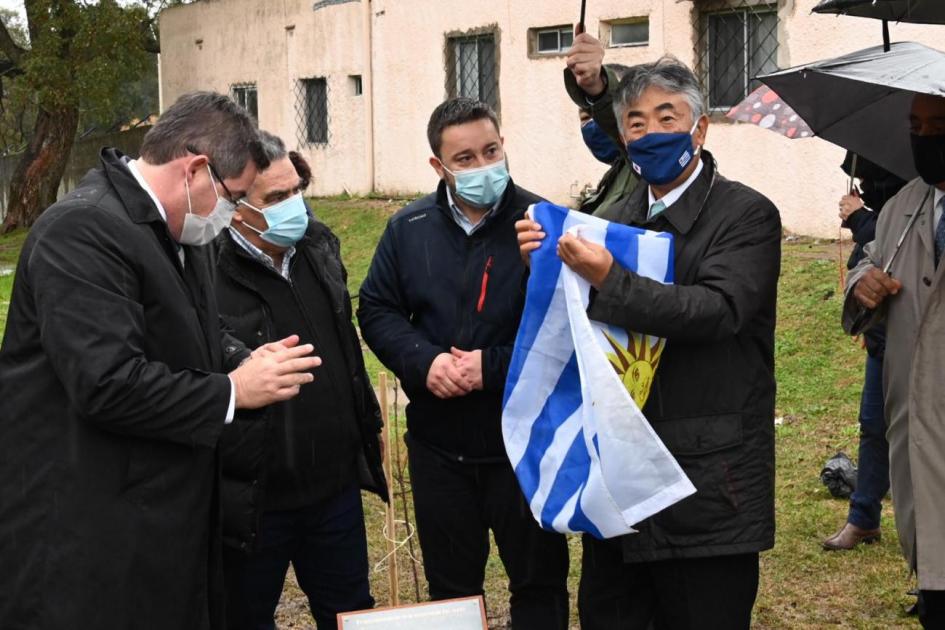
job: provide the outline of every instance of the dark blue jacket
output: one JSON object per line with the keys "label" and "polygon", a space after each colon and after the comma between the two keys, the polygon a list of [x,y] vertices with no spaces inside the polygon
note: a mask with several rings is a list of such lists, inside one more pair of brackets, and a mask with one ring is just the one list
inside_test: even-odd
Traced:
{"label": "dark blue jacket", "polygon": [[[469,237],[455,222],[447,205],[445,184],[441,183],[436,192],[414,202],[399,211],[390,220],[381,239],[360,292],[358,318],[363,337],[374,353],[401,381],[410,401],[406,412],[410,436],[460,460],[506,460],[501,434],[501,403],[508,366],[524,302],[526,268],[521,261],[514,225],[529,205],[541,199],[511,183],[495,212],[485,219],[486,223]],[[426,389],[426,376],[436,355],[450,352],[451,345],[463,350],[482,349],[484,390],[442,401]]]}

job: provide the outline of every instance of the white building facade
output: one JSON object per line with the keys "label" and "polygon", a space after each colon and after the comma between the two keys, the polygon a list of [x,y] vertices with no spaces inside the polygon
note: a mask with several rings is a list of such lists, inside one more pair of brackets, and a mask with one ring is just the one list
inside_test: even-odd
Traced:
{"label": "white building facade", "polygon": [[[161,16],[161,108],[189,90],[208,89],[230,94],[255,114],[261,127],[278,135],[309,158],[315,176],[309,194],[409,194],[433,190],[437,177],[427,163],[426,125],[431,111],[448,96],[475,95],[494,106],[499,115],[513,179],[520,185],[555,202],[570,205],[578,191],[595,184],[606,167],[593,159],[581,140],[576,109],[564,91],[562,73],[580,3],[574,0],[206,0],[165,10]],[[790,140],[751,125],[731,123],[723,114],[756,85],[750,79],[757,74],[833,56],[881,43],[880,23],[871,20],[810,14],[815,0],[589,0],[586,28],[607,46],[605,61],[633,65],[671,53],[693,67],[703,82],[712,115],[707,144],[724,176],[744,182],[769,196],[781,210],[785,227],[793,232],[824,237],[837,237],[837,202],[847,183],[839,168],[844,151],[820,139]],[[914,40],[935,47],[945,30],[935,26],[891,25],[894,40]]]}

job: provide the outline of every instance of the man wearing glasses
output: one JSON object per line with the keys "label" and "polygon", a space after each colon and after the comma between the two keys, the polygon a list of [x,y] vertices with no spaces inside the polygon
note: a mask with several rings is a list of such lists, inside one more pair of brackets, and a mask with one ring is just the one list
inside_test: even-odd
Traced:
{"label": "man wearing glasses", "polygon": [[257,408],[296,396],[320,361],[293,336],[252,352],[221,330],[205,247],[230,221],[236,200],[243,196],[264,163],[252,121],[246,112],[222,95],[204,92],[185,95],[165,112],[143,141],[140,160],[130,160],[115,149],[102,150],[102,166],[90,172],[74,191],[45,211],[30,231],[20,256],[0,358],[0,508],[0,628],[11,629],[154,627],[198,629],[222,627],[223,606],[220,552],[218,439],[237,409]]}

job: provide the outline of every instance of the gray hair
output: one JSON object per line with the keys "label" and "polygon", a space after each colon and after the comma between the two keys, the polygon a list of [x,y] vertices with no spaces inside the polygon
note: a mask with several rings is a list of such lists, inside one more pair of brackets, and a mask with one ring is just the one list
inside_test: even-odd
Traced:
{"label": "gray hair", "polygon": [[613,110],[619,127],[623,133],[623,115],[630,106],[641,98],[643,92],[650,87],[655,86],[674,94],[683,94],[689,103],[694,121],[705,113],[704,98],[697,78],[688,67],[672,55],[665,55],[655,62],[633,66],[621,81],[614,96]]}
{"label": "gray hair", "polygon": [[222,178],[232,178],[240,175],[251,159],[259,169],[267,169],[269,162],[261,148],[259,137],[254,121],[248,112],[226,96],[208,91],[199,91],[183,95],[161,115],[157,122],[146,134],[140,149],[140,155],[147,162],[157,165],[164,164],[181,157],[193,150],[208,157]]}
{"label": "gray hair", "polygon": [[468,97],[456,97],[442,103],[434,110],[428,123],[427,132],[428,140],[432,151],[437,158],[441,157],[440,152],[442,144],[442,132],[448,127],[484,119],[490,119],[498,132],[499,128],[498,119],[493,109],[487,103]]}
{"label": "gray hair", "polygon": [[262,153],[267,159],[271,163],[281,159],[287,156],[287,151],[283,141],[277,136],[265,130],[258,131],[258,139]]}

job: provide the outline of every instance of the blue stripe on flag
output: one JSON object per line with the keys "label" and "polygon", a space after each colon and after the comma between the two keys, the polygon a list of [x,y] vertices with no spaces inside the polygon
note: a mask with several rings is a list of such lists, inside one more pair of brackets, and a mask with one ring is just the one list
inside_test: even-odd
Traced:
{"label": "blue stripe on flag", "polygon": [[603,535],[594,523],[588,517],[583,510],[581,505],[581,501],[584,492],[584,488],[582,488],[577,500],[574,514],[568,523],[568,528],[572,531],[589,533],[598,539],[604,539]]}
{"label": "blue stripe on flag", "polygon": [[591,459],[586,446],[583,428],[577,434],[569,450],[556,475],[552,486],[541,512],[541,524],[548,529],[552,529],[552,524],[570,498],[576,494],[586,483],[589,475]]}
{"label": "blue stripe on flag", "polygon": [[605,246],[612,254],[617,262],[626,269],[634,271],[638,268],[639,244],[637,235],[633,229],[626,229],[626,226],[612,225],[607,230],[605,240]]}
{"label": "blue stripe on flag", "polygon": [[581,386],[576,354],[572,353],[571,358],[565,366],[554,389],[548,398],[538,417],[533,421],[525,454],[516,467],[515,471],[527,501],[531,501],[539,486],[540,463],[546,451],[553,441],[555,432],[581,405]]}
{"label": "blue stripe on flag", "polygon": [[568,210],[542,202],[534,206],[534,218],[542,227],[546,235],[540,247],[531,253],[532,270],[541,269],[540,273],[531,273],[527,285],[526,302],[510,362],[503,399],[503,408],[517,382],[529,352],[533,345],[554,295],[562,263],[556,252],[558,239],[563,235],[563,228]]}
{"label": "blue stripe on flag", "polygon": [[674,242],[671,234],[665,233],[661,233],[661,237],[667,238],[670,240],[668,257],[667,258],[667,271],[664,279],[664,283],[670,284],[675,282],[675,276],[674,269],[675,261],[675,253]]}

